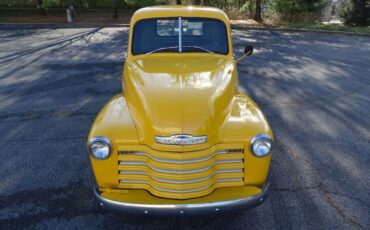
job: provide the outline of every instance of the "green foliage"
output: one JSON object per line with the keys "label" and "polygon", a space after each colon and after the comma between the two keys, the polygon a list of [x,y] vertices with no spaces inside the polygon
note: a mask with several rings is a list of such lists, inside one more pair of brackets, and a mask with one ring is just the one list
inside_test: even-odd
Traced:
{"label": "green foliage", "polygon": [[46,8],[53,8],[61,6],[65,6],[65,2],[67,1],[64,0],[43,0],[45,7]]}
{"label": "green foliage", "polygon": [[240,9],[240,12],[248,12],[249,14],[253,14],[255,11],[255,1],[253,0],[248,0],[244,1],[244,2]]}
{"label": "green foliage", "polygon": [[298,21],[302,19],[302,15],[305,15],[311,17],[318,17],[322,12],[322,10],[326,5],[328,1],[326,0],[273,0],[275,1],[271,1],[272,5],[276,12],[280,14],[282,18],[282,19],[290,21]]}
{"label": "green foliage", "polygon": [[251,2],[249,1],[245,1],[241,7],[240,6],[240,11],[243,12],[245,12],[249,10],[251,5]]}
{"label": "green foliage", "polygon": [[230,8],[236,9],[240,7],[246,0],[203,0],[203,4],[205,5],[217,7],[223,9],[232,9]]}
{"label": "green foliage", "polygon": [[340,17],[344,20],[344,23],[348,25],[365,26],[369,26],[370,24],[370,0],[351,0],[347,2],[343,2],[340,13]]}
{"label": "green foliage", "polygon": [[136,8],[148,6],[155,5],[163,5],[168,4],[168,1],[166,0],[125,0],[126,4],[132,6]]}

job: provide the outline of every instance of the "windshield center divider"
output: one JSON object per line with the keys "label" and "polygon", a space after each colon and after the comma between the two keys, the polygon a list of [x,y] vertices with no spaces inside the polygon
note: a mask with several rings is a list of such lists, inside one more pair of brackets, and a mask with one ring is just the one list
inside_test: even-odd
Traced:
{"label": "windshield center divider", "polygon": [[182,50],[182,17],[179,17],[178,20],[179,38],[179,51],[181,54]]}

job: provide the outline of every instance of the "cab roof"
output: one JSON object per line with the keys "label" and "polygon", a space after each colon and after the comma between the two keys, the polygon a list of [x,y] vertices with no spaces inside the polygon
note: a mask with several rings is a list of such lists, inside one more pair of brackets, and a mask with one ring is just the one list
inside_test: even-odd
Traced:
{"label": "cab roof", "polygon": [[226,14],[221,10],[217,8],[211,7],[196,6],[174,5],[168,5],[164,6],[154,6],[142,8],[135,12],[131,19],[131,25],[135,24],[138,21],[144,19],[165,17],[163,18],[176,17],[190,17],[209,18],[213,18],[221,20],[228,24],[229,20]]}

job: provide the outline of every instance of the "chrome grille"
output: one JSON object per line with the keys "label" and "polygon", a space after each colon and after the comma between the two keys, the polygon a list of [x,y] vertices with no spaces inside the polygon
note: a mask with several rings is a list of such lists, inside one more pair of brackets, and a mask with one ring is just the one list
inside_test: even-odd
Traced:
{"label": "chrome grille", "polygon": [[218,149],[224,146],[217,146],[207,150],[181,153],[177,152],[161,152],[153,150],[147,147],[142,147],[136,150],[132,150],[122,149],[118,151],[118,177],[119,187],[125,189],[144,189],[157,196],[176,199],[184,199],[197,197],[207,195],[219,187],[240,186],[244,185],[244,152],[243,148]]}

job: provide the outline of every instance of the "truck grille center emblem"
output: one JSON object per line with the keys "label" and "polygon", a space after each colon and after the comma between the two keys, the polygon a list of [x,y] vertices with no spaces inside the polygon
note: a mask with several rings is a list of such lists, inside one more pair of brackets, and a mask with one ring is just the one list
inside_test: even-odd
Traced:
{"label": "truck grille center emblem", "polygon": [[180,135],[164,136],[156,136],[155,139],[156,142],[161,144],[172,145],[190,145],[203,143],[207,142],[207,136],[194,136],[186,134],[178,134]]}

